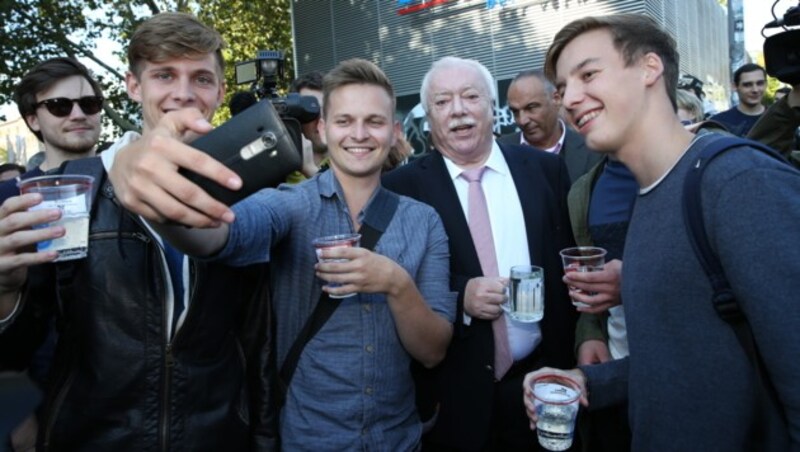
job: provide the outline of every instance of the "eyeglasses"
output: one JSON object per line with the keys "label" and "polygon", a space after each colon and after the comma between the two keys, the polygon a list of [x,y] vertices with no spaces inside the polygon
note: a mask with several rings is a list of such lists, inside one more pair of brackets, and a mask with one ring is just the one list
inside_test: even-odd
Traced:
{"label": "eyeglasses", "polygon": [[36,104],[37,108],[45,106],[52,115],[60,118],[68,116],[72,111],[74,103],[77,103],[84,114],[90,115],[97,114],[102,109],[103,101],[103,96],[84,96],[84,97],[73,99],[62,97],[48,99],[41,101]]}

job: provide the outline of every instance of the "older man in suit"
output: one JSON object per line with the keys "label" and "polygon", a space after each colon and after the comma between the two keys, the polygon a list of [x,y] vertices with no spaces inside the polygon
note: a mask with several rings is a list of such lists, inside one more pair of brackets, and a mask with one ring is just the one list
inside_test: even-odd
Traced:
{"label": "older man in suit", "polygon": [[[562,271],[558,250],[573,243],[565,201],[569,183],[565,164],[553,154],[533,152],[516,145],[499,145],[492,136],[493,106],[496,96],[496,85],[489,71],[477,61],[446,57],[434,63],[422,81],[421,97],[430,125],[434,151],[384,176],[384,185],[388,188],[431,205],[441,216],[449,238],[451,279],[451,288],[460,294],[453,341],[444,360],[425,381],[431,384],[427,397],[440,407],[433,426],[423,439],[423,450],[517,451],[538,447],[536,437],[529,429],[522,404],[522,375],[526,369],[536,369],[547,363],[573,363],[574,326],[577,316],[561,280]],[[546,291],[544,319],[537,323],[520,323],[510,318],[501,308],[508,279],[499,275],[507,275],[512,265],[530,264],[544,267]],[[476,225],[483,221],[483,232],[478,232]]]}
{"label": "older man in suit", "polygon": [[590,170],[602,157],[587,147],[583,137],[566,125],[559,115],[561,105],[560,98],[553,85],[540,70],[522,71],[512,80],[507,93],[507,102],[520,131],[512,134],[505,135],[498,140],[501,144],[518,145],[527,145],[548,152],[560,155],[565,160],[571,183]]}

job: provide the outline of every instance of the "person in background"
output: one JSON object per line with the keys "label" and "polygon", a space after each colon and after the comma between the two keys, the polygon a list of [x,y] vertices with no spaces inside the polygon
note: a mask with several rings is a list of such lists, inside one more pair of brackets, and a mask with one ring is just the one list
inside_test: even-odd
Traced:
{"label": "person in background", "polygon": [[[327,147],[323,141],[318,130],[319,118],[302,125],[303,145],[303,161],[301,170],[296,171],[287,176],[287,183],[298,183],[311,177],[321,170],[328,168],[328,154]],[[322,86],[324,73],[319,71],[313,71],[299,77],[292,82],[290,92],[297,93],[303,96],[312,96],[316,98],[322,112],[323,104]]]}
{"label": "person in background", "polygon": [[793,89],[787,86],[783,86],[783,87],[777,89],[774,94],[774,101],[776,102],[780,100],[784,97]]}
{"label": "person in background", "polygon": [[[84,65],[70,57],[57,57],[41,62],[24,75],[15,89],[14,96],[20,115],[24,119],[27,126],[43,145],[44,149],[41,162],[32,169],[23,173],[22,178],[36,177],[58,168],[66,161],[95,155],[101,129],[101,114],[103,106],[103,95],[100,87]],[[11,181],[0,184],[0,204],[9,197],[20,194],[15,182]]]}
{"label": "person in background", "polygon": [[26,168],[22,166],[15,163],[5,163],[0,165],[0,182],[16,179],[26,172]]}
{"label": "person in background", "polygon": [[727,110],[712,116],[710,119],[724,125],[728,131],[737,136],[746,136],[751,128],[765,111],[763,101],[766,85],[766,71],[760,65],[749,63],[738,68],[733,74],[733,87],[738,94],[739,104]]}
{"label": "person in background", "polygon": [[793,87],[788,94],[774,103],[764,114],[749,132],[748,138],[761,142],[777,150],[795,166],[800,168],[800,131],[800,84]]}
{"label": "person in background", "polygon": [[539,70],[522,71],[512,80],[507,93],[508,104],[520,131],[502,137],[498,140],[501,144],[518,145],[525,145],[556,154],[563,158],[567,167],[571,183],[584,174],[599,161],[599,154],[592,152],[586,145],[583,137],[568,126],[560,117],[561,101],[554,87]]}
{"label": "person in background", "polygon": [[686,90],[678,89],[676,95],[677,106],[678,106],[677,114],[681,121],[686,126],[700,122],[704,120],[704,115],[702,103],[694,94]]}

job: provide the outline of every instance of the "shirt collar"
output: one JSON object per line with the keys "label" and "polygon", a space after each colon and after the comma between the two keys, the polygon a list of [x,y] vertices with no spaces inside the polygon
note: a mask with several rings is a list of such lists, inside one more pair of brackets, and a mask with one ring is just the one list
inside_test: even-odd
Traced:
{"label": "shirt collar", "polygon": [[[566,125],[560,117],[558,120],[562,133],[557,143],[553,146],[543,150],[549,152],[553,152],[557,149],[563,148],[563,146],[566,134]],[[527,142],[523,133],[520,132],[520,144],[527,145],[533,147],[537,147]]]}
{"label": "shirt collar", "polygon": [[[484,165],[491,170],[504,175],[511,174],[508,165],[496,140],[492,140],[492,147],[489,156]],[[463,171],[464,170],[442,154],[449,174],[452,180],[458,179]]]}
{"label": "shirt collar", "polygon": [[[347,211],[347,206],[343,190],[339,182],[335,176],[334,170],[332,168],[317,174],[316,179],[320,196],[326,198],[330,198],[337,197],[343,210]],[[357,217],[359,223],[363,224],[365,213],[368,210],[379,191],[385,189],[380,185],[373,192],[361,212],[359,212]]]}

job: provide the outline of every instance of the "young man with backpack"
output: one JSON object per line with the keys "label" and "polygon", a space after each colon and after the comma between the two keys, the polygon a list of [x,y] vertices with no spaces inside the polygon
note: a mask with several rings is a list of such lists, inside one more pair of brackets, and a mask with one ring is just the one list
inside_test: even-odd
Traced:
{"label": "young man with backpack", "polygon": [[[627,236],[622,274],[622,295],[628,333],[630,356],[624,359],[568,371],[544,370],[529,374],[525,379],[526,405],[533,429],[536,419],[529,384],[543,372],[561,372],[584,384],[583,402],[593,409],[628,399],[633,450],[792,450],[800,447],[800,362],[792,358],[800,353],[800,311],[797,307],[800,267],[800,235],[793,233],[800,221],[800,172],[743,140],[708,162],[701,154],[727,138],[712,133],[695,135],[685,130],[675,114],[675,92],[678,76],[678,56],[673,39],[650,18],[638,14],[582,18],[567,25],[557,34],[547,56],[546,71],[561,92],[567,114],[592,148],[615,156],[633,172],[640,187]],[[730,326],[712,305],[713,288],[695,251],[686,224],[698,222],[695,217],[684,223],[684,203],[697,197],[703,202],[702,219],[712,254],[718,258],[733,297],[750,328],[755,345],[752,353],[737,340],[739,328]],[[684,181],[695,167],[706,167],[698,190],[684,192]],[[777,396],[771,397],[760,388],[772,386]],[[762,364],[763,374],[751,361],[751,355]]]}

